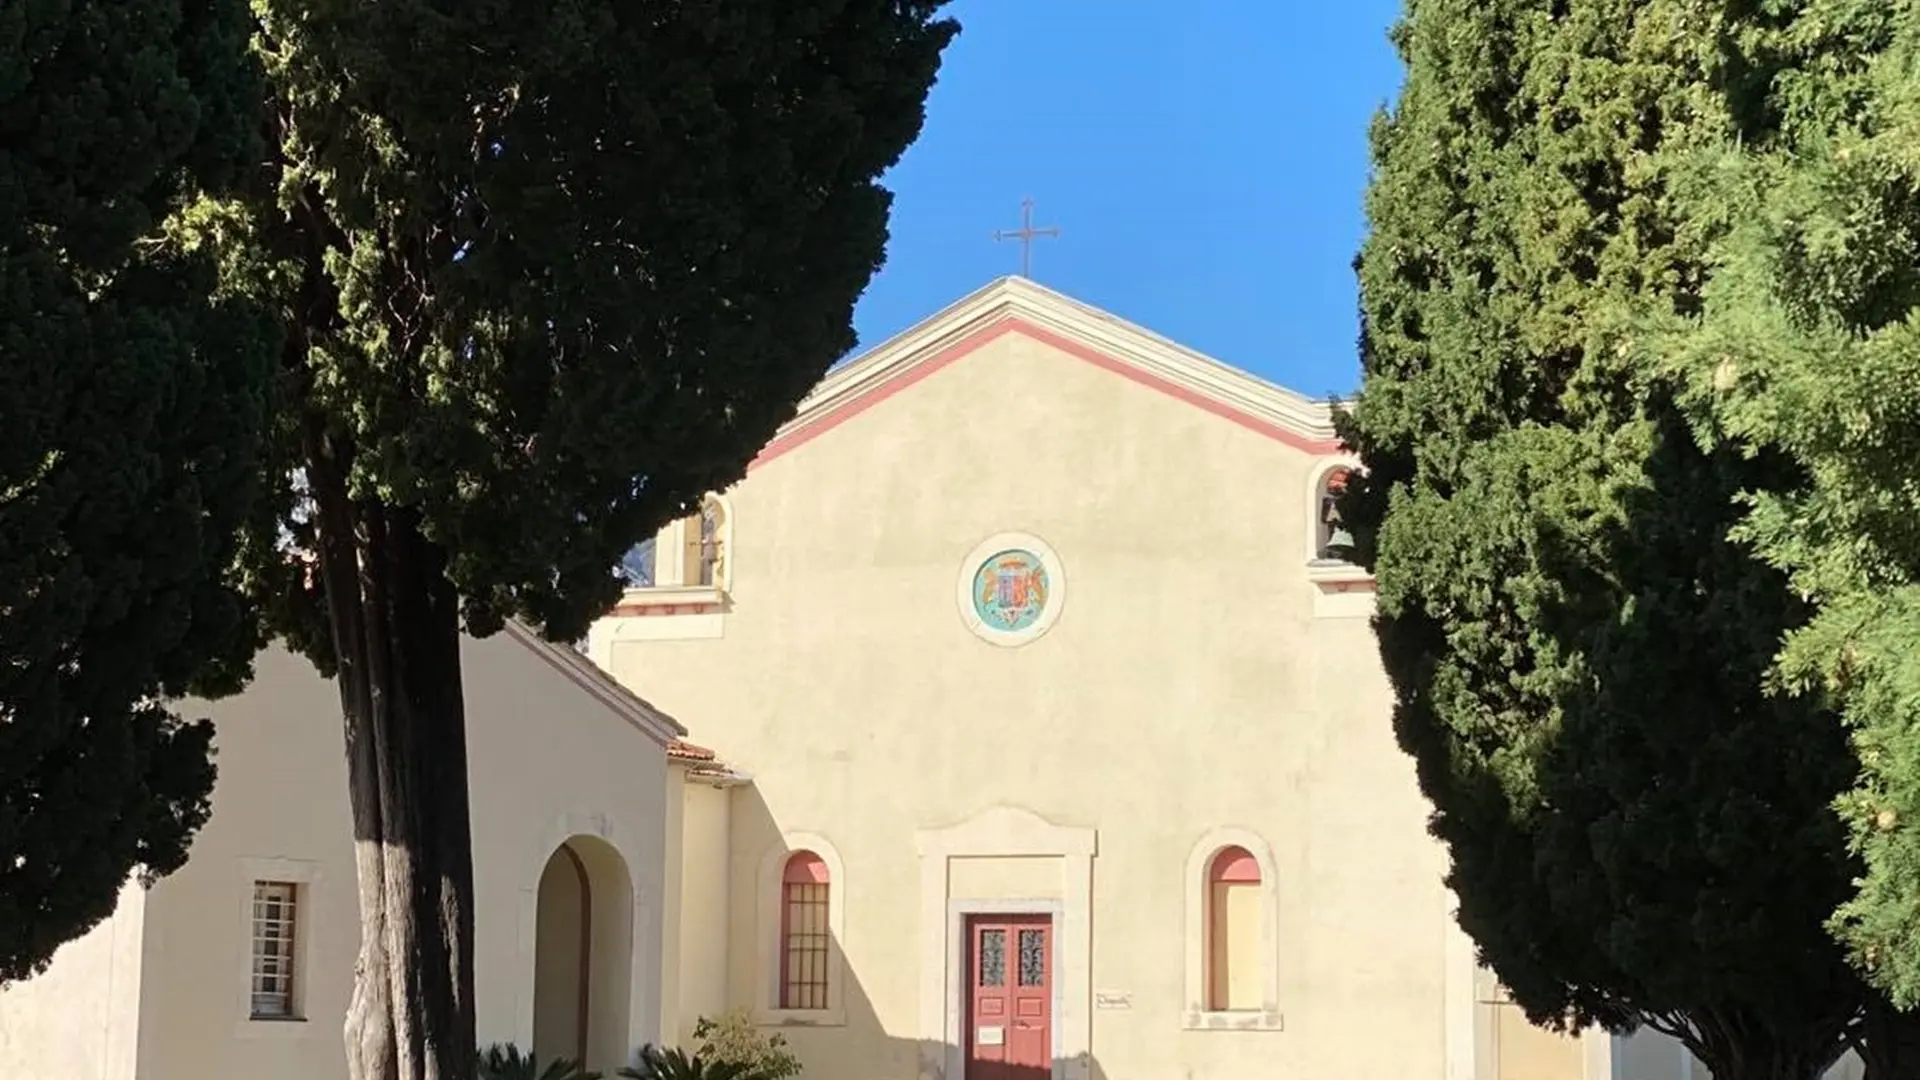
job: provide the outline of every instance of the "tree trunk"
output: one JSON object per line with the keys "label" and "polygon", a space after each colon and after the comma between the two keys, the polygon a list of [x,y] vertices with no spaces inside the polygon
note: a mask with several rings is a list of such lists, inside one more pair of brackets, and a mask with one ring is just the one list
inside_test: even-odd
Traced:
{"label": "tree trunk", "polygon": [[1841,995],[1845,1000],[1822,1002],[1811,992],[1805,1008],[1790,1024],[1778,1017],[1763,1018],[1739,1009],[1700,1009],[1685,1012],[1694,1036],[1684,1040],[1716,1080],[1818,1080],[1846,1049],[1849,1025],[1857,1009],[1857,999]]}
{"label": "tree trunk", "polygon": [[350,1080],[473,1080],[475,1062],[472,859],[457,597],[445,575],[446,553],[423,537],[412,514],[373,502],[350,500],[345,480],[350,463],[327,436],[310,428],[307,439],[308,479],[318,517],[320,569],[338,661],[361,913],[361,938],[345,1034]]}
{"label": "tree trunk", "polygon": [[1865,1065],[1864,1080],[1920,1080],[1920,1013],[1897,1009],[1883,999],[1876,998],[1868,1004],[1860,1023],[1860,1044],[1858,1051]]}

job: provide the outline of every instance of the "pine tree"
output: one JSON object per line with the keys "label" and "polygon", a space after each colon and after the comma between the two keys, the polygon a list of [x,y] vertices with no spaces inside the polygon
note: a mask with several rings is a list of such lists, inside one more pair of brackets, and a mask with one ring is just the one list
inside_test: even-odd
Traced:
{"label": "pine tree", "polygon": [[1765,104],[1786,14],[1676,0],[1412,0],[1395,37],[1408,66],[1404,92],[1375,130],[1369,235],[1360,258],[1364,383],[1344,430],[1367,468],[1347,507],[1379,580],[1379,648],[1398,697],[1393,722],[1434,808],[1432,828],[1449,849],[1461,924],[1531,1019],[1544,1024],[1651,1027],[1684,1040],[1720,1079],[1815,1077],[1841,1050],[1866,996],[1822,926],[1854,871],[1830,804],[1853,768],[1835,718],[1817,696],[1765,693],[1765,676],[1780,637],[1809,617],[1782,574],[1731,540],[1743,491],[1791,489],[1801,478],[1790,460],[1696,445],[1664,381],[1631,345],[1636,313],[1694,309],[1712,231],[1687,213],[1671,163],[1701,148],[1769,139],[1775,119]]}
{"label": "pine tree", "polygon": [[210,695],[237,690],[259,641],[253,618],[230,578],[240,526],[254,508],[254,468],[266,425],[273,346],[270,324],[241,304],[214,298],[215,268],[170,237],[183,202],[200,190],[221,190],[257,152],[258,73],[245,52],[249,22],[243,0],[73,1],[0,5],[0,984],[43,970],[57,948],[107,918],[130,874],[151,881],[178,868],[207,812],[213,777],[208,724],[184,722],[166,703],[190,692]]}
{"label": "pine tree", "polygon": [[[1865,869],[1858,888],[1836,914],[1832,925],[1860,968],[1904,1010],[1920,1006],[1920,759],[1920,353],[1920,13],[1911,5],[1832,0],[1809,7],[1782,43],[1788,65],[1775,82],[1771,105],[1784,129],[1771,149],[1730,145],[1702,150],[1682,162],[1695,215],[1718,234],[1701,311],[1651,320],[1642,351],[1689,387],[1686,401],[1707,451],[1787,456],[1804,473],[1803,485],[1753,491],[1750,513],[1735,532],[1817,606],[1817,615],[1789,632],[1776,674],[1778,695],[1821,697],[1840,710],[1852,738],[1860,772],[1837,803]],[[1905,1076],[1920,1071],[1920,1018],[1884,1015],[1878,1043],[1869,1031],[1868,1060]]]}
{"label": "pine tree", "polygon": [[346,736],[363,929],[346,1039],[354,1080],[465,1080],[474,1066],[472,870],[459,642],[521,618],[557,641],[577,640],[620,593],[615,568],[626,549],[734,481],[832,363],[852,347],[851,309],[882,260],[890,196],[877,181],[917,136],[941,53],[957,27],[937,16],[945,0],[732,0],[726,3],[552,0],[254,0],[272,146],[267,204],[209,202],[197,208],[194,237],[222,255],[229,290],[277,309],[288,331],[279,369],[290,398],[263,474],[292,480],[276,521],[250,537],[245,568],[275,631],[338,679]]}

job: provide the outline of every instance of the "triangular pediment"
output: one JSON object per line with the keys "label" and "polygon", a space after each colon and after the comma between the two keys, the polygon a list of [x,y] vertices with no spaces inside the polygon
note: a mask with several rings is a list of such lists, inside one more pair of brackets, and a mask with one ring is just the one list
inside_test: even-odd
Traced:
{"label": "triangular pediment", "polygon": [[1339,450],[1328,402],[1308,397],[1211,358],[1118,317],[1020,277],[1004,277],[993,282],[830,372],[800,404],[797,415],[778,432],[754,463],[755,468],[792,450],[1010,333],[1023,334],[1066,354],[1151,388],[1246,428],[1314,454],[1333,454]]}

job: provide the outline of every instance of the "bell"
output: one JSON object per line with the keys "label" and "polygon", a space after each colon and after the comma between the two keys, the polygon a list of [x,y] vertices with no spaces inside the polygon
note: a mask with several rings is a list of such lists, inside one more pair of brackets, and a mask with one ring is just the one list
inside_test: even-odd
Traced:
{"label": "bell", "polygon": [[1351,562],[1356,553],[1354,537],[1343,526],[1336,524],[1332,528],[1319,553],[1320,560],[1335,562]]}

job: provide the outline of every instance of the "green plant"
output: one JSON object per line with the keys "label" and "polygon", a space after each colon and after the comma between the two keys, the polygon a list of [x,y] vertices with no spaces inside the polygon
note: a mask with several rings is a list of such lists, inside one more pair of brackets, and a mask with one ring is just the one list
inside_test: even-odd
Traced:
{"label": "green plant", "polygon": [[[1377,582],[1378,653],[1394,690],[1393,728],[1433,809],[1429,827],[1446,846],[1459,923],[1529,1020],[1547,1027],[1653,1028],[1684,1041],[1719,1079],[1819,1076],[1850,1041],[1861,992],[1823,926],[1858,873],[1832,805],[1855,768],[1841,728],[1818,694],[1767,692],[1782,636],[1806,623],[1805,595],[1735,533],[1754,497],[1795,491],[1802,478],[1776,455],[1749,456],[1735,445],[1700,446],[1677,413],[1657,356],[1632,342],[1634,318],[1690,320],[1728,200],[1702,208],[1676,194],[1676,164],[1735,139],[1756,153],[1774,153],[1775,125],[1807,107],[1767,99],[1779,62],[1773,36],[1798,8],[1810,12],[1795,35],[1835,21],[1820,5],[1700,5],[1687,0],[1480,0],[1474,3],[1412,1],[1393,39],[1408,67],[1398,102],[1374,125],[1367,240],[1360,259],[1362,388],[1338,430],[1364,466],[1339,508]],[[1831,416],[1835,431],[1880,413],[1797,391],[1768,405],[1771,416]],[[1834,53],[1789,76],[1803,89],[1856,62]],[[1737,352],[1719,340],[1698,351],[1709,374]],[[1895,250],[1898,229],[1881,229],[1857,214],[1877,250]],[[1731,317],[1741,332],[1782,324],[1752,312]],[[1812,350],[1844,383],[1861,370]],[[1845,5],[1868,25],[1886,5]],[[1849,280],[1853,265],[1808,280]],[[1876,446],[1850,431],[1834,445]]]}
{"label": "green plant", "polygon": [[[738,479],[811,388],[855,343],[853,308],[882,261],[891,197],[879,180],[918,135],[942,51],[958,29],[935,0],[755,0],[743,3],[637,3],[621,1],[226,0],[268,84],[250,99],[240,131],[266,130],[269,147],[249,154],[247,198],[196,202],[178,232],[217,256],[222,293],[270,308],[285,339],[267,386],[280,392],[264,450],[220,450],[269,483],[270,501],[250,511],[232,578],[267,609],[262,627],[335,680],[346,734],[353,837],[379,857],[360,860],[361,934],[345,1031],[349,1080],[475,1074],[474,896],[469,783],[458,761],[467,729],[460,643],[520,620],[554,642],[575,641],[620,595],[622,554]],[[121,669],[118,644],[81,657],[54,656],[93,682]],[[0,573],[0,609],[16,624],[7,584],[38,579]],[[67,622],[35,622],[29,636],[57,639]],[[17,77],[0,52],[2,96]],[[19,38],[10,5],[1,39]]]}
{"label": "green plant", "polygon": [[543,1069],[539,1066],[535,1054],[524,1054],[513,1044],[495,1044],[482,1051],[478,1058],[477,1080],[601,1080],[602,1073],[587,1070],[572,1060],[561,1058],[552,1060]]}
{"label": "green plant", "polygon": [[704,1059],[678,1048],[663,1049],[655,1046],[645,1046],[639,1052],[640,1062],[638,1066],[620,1069],[618,1075],[629,1080],[757,1080],[749,1066],[739,1062]]}
{"label": "green plant", "polygon": [[694,1035],[697,1056],[710,1061],[736,1063],[746,1066],[751,1080],[786,1080],[801,1075],[801,1062],[790,1050],[784,1036],[777,1033],[767,1034],[756,1025],[746,1010],[734,1009],[713,1017],[701,1017],[696,1024]]}
{"label": "green plant", "polygon": [[277,337],[258,311],[217,293],[213,261],[172,234],[197,196],[230,193],[260,158],[257,76],[244,50],[253,22],[244,0],[9,3],[0,6],[0,110],[6,115],[0,200],[0,648],[0,943],[0,985],[30,978],[49,965],[57,949],[111,916],[130,876],[149,884],[179,869],[210,812],[212,724],[178,712],[187,696],[206,699],[238,692],[252,675],[253,617],[228,572],[240,547],[236,532],[257,510],[254,459],[266,438]]}

